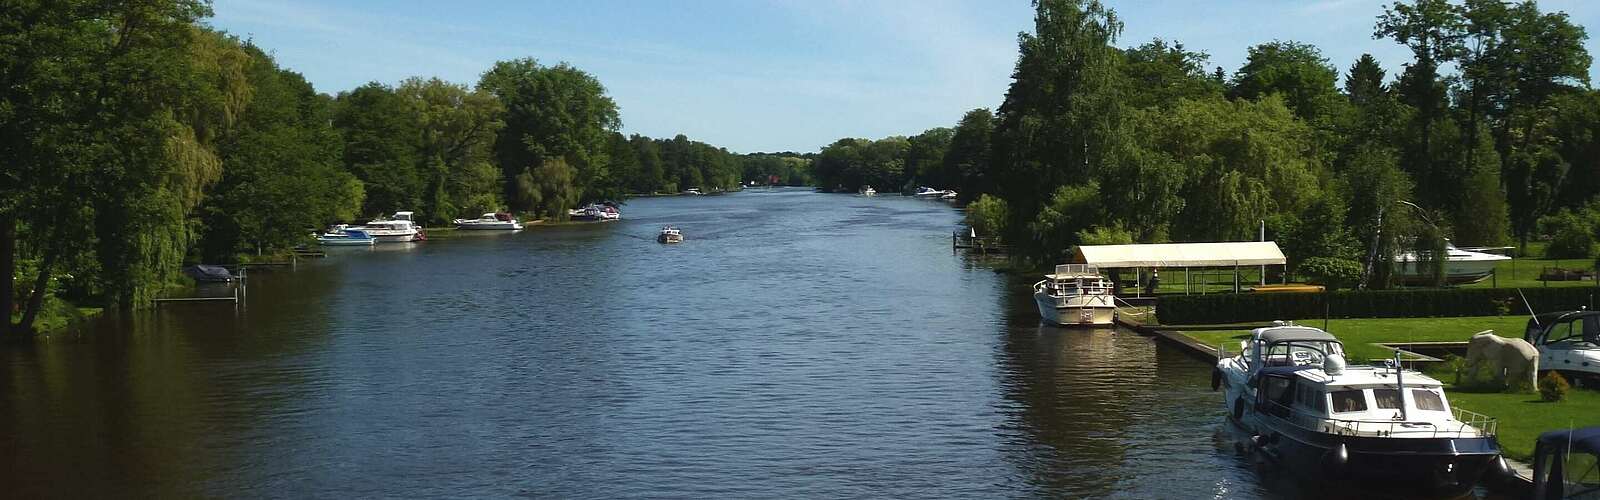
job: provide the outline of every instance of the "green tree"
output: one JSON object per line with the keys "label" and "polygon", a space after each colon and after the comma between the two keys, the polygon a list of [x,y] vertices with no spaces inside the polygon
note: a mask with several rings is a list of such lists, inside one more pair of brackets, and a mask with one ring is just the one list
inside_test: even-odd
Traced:
{"label": "green tree", "polygon": [[505,112],[499,100],[483,90],[470,90],[464,85],[446,82],[437,78],[426,79],[410,78],[403,81],[394,91],[416,111],[420,137],[416,155],[421,161],[419,172],[424,191],[437,194],[421,205],[424,219],[433,223],[444,223],[459,215],[470,216],[502,208],[500,194],[504,192],[498,170],[494,165],[492,149],[497,132],[505,125],[500,118]]}
{"label": "green tree", "polygon": [[1364,53],[1347,71],[1344,82],[1345,93],[1353,103],[1359,106],[1370,105],[1383,96],[1387,91],[1385,80],[1386,72],[1371,54]]}
{"label": "green tree", "polygon": [[[559,176],[573,183],[572,188],[561,187],[553,192],[578,192],[577,196],[559,196],[542,198],[543,207],[522,205],[515,208],[536,209],[544,213],[561,214],[585,198],[617,198],[622,196],[621,185],[613,180],[608,171],[608,138],[621,124],[616,105],[599,81],[589,74],[564,63],[551,67],[541,66],[532,57],[498,62],[482,76],[477,88],[498,98],[505,108],[504,126],[498,134],[493,148],[513,196],[508,197],[516,204],[529,199],[518,185],[517,178],[525,174],[535,175],[539,171],[563,173],[570,169],[572,176]],[[542,170],[543,164],[560,159],[562,165]],[[558,179],[541,179],[540,184],[549,185]]]}
{"label": "green tree", "polygon": [[1157,38],[1142,45],[1122,51],[1123,63],[1120,67],[1129,89],[1124,101],[1129,107],[1140,108],[1159,106],[1169,106],[1184,98],[1193,99],[1222,95],[1223,85],[1206,73],[1205,65],[1209,58],[1206,53],[1187,51],[1181,42],[1169,43],[1163,39]]}
{"label": "green tree", "polygon": [[[1119,17],[1097,0],[1040,0],[1035,3],[1035,31],[1019,35],[1019,54],[1011,84],[998,113],[998,124],[993,134],[993,166],[997,189],[1012,206],[1012,231],[1029,230],[1033,214],[1038,214],[1060,186],[1092,179],[1092,174],[1109,162],[1116,144],[1123,141],[1121,79],[1119,71],[1120,51],[1112,46],[1123,27]],[[1071,236],[1033,240],[1034,246],[1018,248],[1025,253],[1056,252],[1061,248],[1051,246]],[[1017,242],[1029,242],[1032,238],[1012,238]]]}
{"label": "green tree", "polygon": [[995,125],[995,117],[988,109],[979,108],[967,112],[960,120],[952,135],[949,147],[942,161],[944,172],[955,177],[955,187],[964,199],[973,200],[983,193],[992,193],[995,189],[990,169],[991,155],[991,138]]}
{"label": "green tree", "polygon": [[236,253],[285,248],[304,241],[306,230],[358,211],[361,205],[359,182],[340,164],[342,140],[330,124],[331,103],[316,93],[300,74],[278,68],[270,56],[253,45],[243,45],[250,58],[245,73],[252,90],[250,101],[239,115],[237,124],[219,140],[218,152],[225,167],[221,181],[211,190],[201,210],[205,225],[201,248],[208,261],[221,262],[232,261]]}
{"label": "green tree", "polygon": [[362,214],[370,216],[402,210],[413,210],[423,205],[422,198],[428,179],[423,170],[421,116],[416,103],[407,99],[388,86],[374,82],[338,95],[332,122],[343,138],[342,160],[347,169],[362,182],[366,193]]}
{"label": "green tree", "polygon": [[1308,121],[1316,121],[1331,113],[1336,101],[1337,91],[1335,87],[1337,71],[1314,45],[1291,41],[1275,41],[1253,47],[1249,51],[1246,63],[1234,74],[1232,94],[1236,98],[1255,99],[1271,94],[1280,94],[1296,116]]}

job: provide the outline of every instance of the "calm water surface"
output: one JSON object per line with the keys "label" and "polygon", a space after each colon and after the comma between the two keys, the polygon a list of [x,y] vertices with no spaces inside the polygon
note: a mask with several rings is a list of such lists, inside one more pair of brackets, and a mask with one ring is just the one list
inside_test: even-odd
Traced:
{"label": "calm water surface", "polygon": [[[951,250],[948,238],[960,214],[943,203],[892,196],[869,198],[780,189],[721,196],[633,200],[620,223],[551,228],[341,251],[292,271],[252,273],[245,307],[185,305],[29,345],[0,348],[0,481],[10,496],[265,496],[269,497],[524,496],[567,498],[660,497],[1013,497],[1248,498],[1292,495],[1235,453],[1209,384],[1209,365],[1128,331],[1066,331],[1039,326],[1025,278],[1010,278]],[[662,224],[679,225],[688,241],[665,247],[652,240]]]}

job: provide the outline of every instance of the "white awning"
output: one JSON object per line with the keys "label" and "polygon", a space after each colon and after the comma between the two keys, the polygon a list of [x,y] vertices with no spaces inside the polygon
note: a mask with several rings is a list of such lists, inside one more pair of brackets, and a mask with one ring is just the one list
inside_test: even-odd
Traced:
{"label": "white awning", "polygon": [[1275,242],[1261,242],[1176,243],[1158,244],[1109,245],[1085,245],[1077,247],[1073,252],[1072,262],[1093,265],[1104,268],[1163,267],[1209,267],[1275,265],[1285,264],[1286,258]]}

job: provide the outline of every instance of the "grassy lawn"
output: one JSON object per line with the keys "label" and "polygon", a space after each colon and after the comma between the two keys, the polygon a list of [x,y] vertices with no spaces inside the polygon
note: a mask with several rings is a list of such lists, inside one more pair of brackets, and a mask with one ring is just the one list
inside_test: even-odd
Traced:
{"label": "grassy lawn", "polygon": [[[1366,360],[1392,357],[1392,351],[1370,344],[1387,342],[1467,341],[1474,333],[1491,329],[1503,336],[1520,336],[1527,321],[1527,317],[1509,315],[1502,317],[1396,318],[1346,319],[1331,319],[1327,329],[1342,341],[1352,362],[1361,363]],[[1229,351],[1236,351],[1238,340],[1248,338],[1249,330],[1229,330],[1225,331],[1187,331],[1182,333],[1209,345],[1215,346],[1226,342]],[[1322,321],[1303,321],[1302,324],[1322,328]]]}
{"label": "grassy lawn", "polygon": [[1592,270],[1595,262],[1591,259],[1545,259],[1520,258],[1498,263],[1496,267],[1496,276],[1491,279],[1463,286],[1469,288],[1487,288],[1497,286],[1501,288],[1554,286],[1595,286],[1595,281],[1555,281],[1543,282],[1538,279],[1541,270],[1548,267],[1575,270]]}
{"label": "grassy lawn", "polygon": [[1552,430],[1593,425],[1600,419],[1600,392],[1576,389],[1570,391],[1567,400],[1555,403],[1541,402],[1538,393],[1477,393],[1447,389],[1448,398],[1453,406],[1498,418],[1499,440],[1505,453],[1508,457],[1528,462],[1532,455],[1536,438],[1541,433]]}

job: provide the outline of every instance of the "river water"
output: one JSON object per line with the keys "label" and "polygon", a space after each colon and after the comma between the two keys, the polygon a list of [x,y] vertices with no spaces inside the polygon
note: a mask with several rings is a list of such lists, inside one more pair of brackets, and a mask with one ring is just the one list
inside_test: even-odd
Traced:
{"label": "river water", "polygon": [[[1204,362],[1126,330],[1073,331],[1039,326],[1025,277],[1009,277],[949,247],[961,214],[946,204],[891,195],[871,198],[788,189],[717,196],[635,199],[624,207],[625,221],[329,251],[331,256],[287,270],[252,272],[244,305],[179,305],[21,346],[0,346],[0,482],[11,497],[267,496],[271,497],[524,496],[563,498],[669,497],[692,498],[1024,497],[1247,498],[1297,495],[1235,452]],[[661,224],[680,225],[688,241],[671,247],[653,242]]]}

